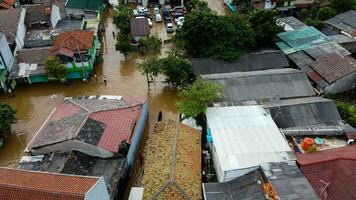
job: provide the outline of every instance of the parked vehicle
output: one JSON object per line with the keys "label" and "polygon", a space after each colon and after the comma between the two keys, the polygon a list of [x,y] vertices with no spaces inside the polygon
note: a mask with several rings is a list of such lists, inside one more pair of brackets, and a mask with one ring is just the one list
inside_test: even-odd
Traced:
{"label": "parked vehicle", "polygon": [[172,22],[172,20],[170,16],[166,16],[165,15],[164,20],[166,23],[171,22]]}
{"label": "parked vehicle", "polygon": [[163,7],[162,9],[162,13],[164,17],[170,16],[169,15],[169,9],[167,7]]}
{"label": "parked vehicle", "polygon": [[156,22],[159,22],[157,23],[162,22],[162,18],[160,14],[156,14],[155,16]]}
{"label": "parked vehicle", "polygon": [[166,29],[167,33],[173,33],[174,31],[174,27],[172,22],[170,22],[166,24]]}
{"label": "parked vehicle", "polygon": [[158,14],[160,14],[160,10],[159,7],[154,7],[154,11],[153,9],[155,15]]}
{"label": "parked vehicle", "polygon": [[182,17],[178,18],[178,20],[176,22],[177,27],[179,27],[183,26],[184,21],[184,17]]}
{"label": "parked vehicle", "polygon": [[175,18],[184,17],[184,14],[179,12],[176,12],[172,14],[172,17]]}
{"label": "parked vehicle", "polygon": [[186,14],[187,14],[186,8],[183,6],[177,6],[170,10],[171,13],[180,12]]}
{"label": "parked vehicle", "polygon": [[146,7],[138,6],[137,8],[133,10],[133,15],[136,16],[144,16],[145,14],[149,14],[149,12],[147,8]]}
{"label": "parked vehicle", "polygon": [[184,16],[181,16],[176,18],[175,17],[174,21],[177,25],[178,22],[183,20],[184,22]]}

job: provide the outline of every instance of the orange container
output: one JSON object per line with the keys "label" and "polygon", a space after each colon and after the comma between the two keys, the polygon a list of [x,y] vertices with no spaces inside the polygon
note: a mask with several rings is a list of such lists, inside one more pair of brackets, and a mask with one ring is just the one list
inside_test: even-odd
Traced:
{"label": "orange container", "polygon": [[314,141],[312,138],[307,137],[305,138],[304,138],[302,143],[301,146],[304,151],[308,151],[309,148],[313,145],[314,145],[315,142]]}

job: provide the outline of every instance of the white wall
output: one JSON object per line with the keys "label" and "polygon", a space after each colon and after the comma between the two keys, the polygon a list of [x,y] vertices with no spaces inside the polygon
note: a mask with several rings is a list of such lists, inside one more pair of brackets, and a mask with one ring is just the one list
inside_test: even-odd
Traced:
{"label": "white wall", "polygon": [[0,53],[2,56],[4,60],[4,62],[6,66],[8,71],[10,72],[13,66],[14,62],[14,58],[7,41],[5,34],[1,33],[0,34]]}
{"label": "white wall", "polygon": [[50,20],[53,28],[57,27],[56,26],[56,25],[61,18],[60,13],[59,7],[54,4],[52,5],[51,14],[51,18]]}
{"label": "white wall", "polygon": [[108,200],[110,199],[106,185],[105,181],[103,177],[101,177],[97,183],[85,194],[85,200]]}
{"label": "white wall", "polygon": [[16,54],[17,50],[22,49],[24,45],[24,39],[26,35],[25,17],[26,13],[26,9],[22,8],[22,10],[20,16],[19,24],[18,24],[16,36],[15,41],[17,46],[16,47],[14,52],[14,56]]}

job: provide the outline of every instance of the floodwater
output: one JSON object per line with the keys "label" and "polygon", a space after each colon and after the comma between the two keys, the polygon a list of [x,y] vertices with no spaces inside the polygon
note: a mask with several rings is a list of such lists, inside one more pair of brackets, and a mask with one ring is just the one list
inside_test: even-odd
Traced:
{"label": "floodwater", "polygon": [[224,0],[203,0],[206,1],[208,3],[208,7],[215,12],[216,12],[217,15],[225,15],[227,10],[225,8],[223,4],[224,2]]}
{"label": "floodwater", "polygon": [[[178,115],[175,105],[177,99],[176,92],[168,88],[166,84],[162,83],[162,78],[157,80],[155,84],[151,84],[150,90],[148,90],[146,77],[140,74],[136,69],[136,65],[145,58],[140,55],[131,55],[126,58],[119,51],[115,51],[115,40],[111,32],[117,30],[112,23],[111,15],[112,11],[108,9],[104,14],[103,21],[106,31],[102,38],[102,46],[103,62],[96,66],[94,70],[99,80],[92,77],[87,84],[78,79],[70,85],[62,85],[57,82],[53,82],[41,84],[25,85],[17,86],[11,94],[0,94],[0,101],[8,103],[16,108],[18,121],[14,124],[12,129],[13,133],[7,138],[4,146],[0,148],[0,166],[6,166],[15,167],[22,155],[25,147],[31,140],[56,105],[60,103],[64,97],[74,96],[97,95],[147,96],[149,104],[149,117],[147,130],[149,130],[157,119],[160,109],[163,113],[163,119],[170,118],[177,119]],[[155,24],[150,33],[160,36],[165,41],[168,37],[164,27],[164,23]],[[167,45],[164,45],[161,55],[165,55]],[[107,79],[107,85],[104,84],[103,79],[104,75]]]}

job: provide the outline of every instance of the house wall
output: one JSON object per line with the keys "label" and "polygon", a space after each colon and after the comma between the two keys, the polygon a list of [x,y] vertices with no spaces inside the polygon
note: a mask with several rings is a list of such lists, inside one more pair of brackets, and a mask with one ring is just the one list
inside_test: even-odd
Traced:
{"label": "house wall", "polygon": [[99,200],[97,199],[104,200],[108,200],[110,199],[106,185],[105,181],[103,177],[101,177],[97,183],[85,194],[85,200]]}
{"label": "house wall", "polygon": [[340,79],[334,83],[324,88],[324,93],[329,93],[334,94],[339,93],[352,89],[356,87],[356,72],[353,73]]}
{"label": "house wall", "polygon": [[87,154],[91,156],[105,158],[109,158],[113,156],[113,153],[103,149],[99,148],[96,146],[76,140],[67,140],[69,141],[65,141],[42,147],[33,149],[32,147],[30,151],[32,155],[40,155],[47,154],[53,152],[66,152],[74,150],[77,151]]}
{"label": "house wall", "polygon": [[14,58],[10,48],[7,41],[5,34],[0,33],[0,53],[3,60],[6,68],[9,73],[12,69],[14,62]]}
{"label": "house wall", "polygon": [[83,17],[85,13],[84,10],[79,9],[65,8],[66,17],[69,18],[77,18],[82,19],[82,17]]}
{"label": "house wall", "polygon": [[26,35],[25,17],[26,13],[26,9],[22,8],[22,11],[21,11],[19,23],[17,28],[16,39],[15,37],[16,47],[14,52],[14,56],[16,54],[17,50],[19,50],[23,48],[24,44],[24,39]]}
{"label": "house wall", "polygon": [[139,120],[136,126],[133,137],[131,141],[130,149],[129,150],[127,157],[127,161],[129,166],[133,166],[139,147],[141,140],[145,127],[147,119],[148,113],[148,105],[146,101],[143,106],[142,112]]}
{"label": "house wall", "polygon": [[51,16],[50,20],[53,28],[57,26],[56,25],[61,18],[59,7],[54,4],[52,6]]}

